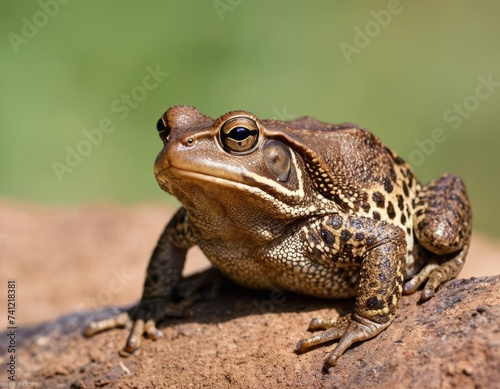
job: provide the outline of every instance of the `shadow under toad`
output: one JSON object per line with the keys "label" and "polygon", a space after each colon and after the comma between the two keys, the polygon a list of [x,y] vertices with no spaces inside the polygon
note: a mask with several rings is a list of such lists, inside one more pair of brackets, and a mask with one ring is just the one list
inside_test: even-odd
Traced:
{"label": "shadow under toad", "polygon": [[[183,317],[172,318],[168,317],[158,323],[158,328],[163,329],[172,325],[183,323],[216,324],[251,315],[309,312],[327,309],[332,309],[331,318],[352,312],[354,305],[354,299],[321,299],[281,290],[262,291],[248,288],[238,285],[225,277],[221,277],[215,293],[212,285],[199,288],[199,299],[190,306]],[[59,339],[63,337],[83,337],[83,330],[93,321],[97,321],[109,318],[133,307],[133,305],[125,307],[110,307],[94,310],[69,314],[52,321],[29,327],[21,327],[16,329],[16,346],[20,348],[34,344],[41,345],[48,339]],[[182,299],[182,295],[202,278],[213,278],[217,270],[211,268],[202,272],[189,277],[185,278],[177,296],[178,301]],[[5,342],[7,332],[3,332],[0,336],[0,358],[5,356],[6,348]],[[304,323],[305,330],[309,323]]]}

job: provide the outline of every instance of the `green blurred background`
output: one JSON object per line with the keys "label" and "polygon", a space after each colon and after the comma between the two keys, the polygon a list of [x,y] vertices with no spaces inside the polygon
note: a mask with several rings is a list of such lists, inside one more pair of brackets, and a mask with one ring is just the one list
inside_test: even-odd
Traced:
{"label": "green blurred background", "polygon": [[[491,236],[500,237],[499,187],[500,137],[499,129],[500,85],[500,2],[390,0],[363,2],[265,0],[153,1],[63,1],[9,1],[2,1],[1,23],[0,146],[0,197],[27,202],[69,204],[110,201],[123,203],[171,200],[157,186],[152,173],[153,160],[161,146],[154,124],[165,109],[174,104],[193,104],[204,113],[216,117],[232,109],[246,109],[264,118],[291,118],[306,115],[333,122],[352,121],[371,130],[411,163],[423,182],[449,171],[464,177],[473,201],[475,228]],[[64,164],[69,148],[75,150],[86,138],[82,131],[96,129],[105,117],[116,127],[71,170],[56,176],[54,162]],[[168,73],[155,87],[141,88],[148,67]],[[435,128],[442,128],[440,142],[429,143]],[[480,86],[480,77],[493,79],[489,90]],[[127,115],[123,95],[134,93]]]}

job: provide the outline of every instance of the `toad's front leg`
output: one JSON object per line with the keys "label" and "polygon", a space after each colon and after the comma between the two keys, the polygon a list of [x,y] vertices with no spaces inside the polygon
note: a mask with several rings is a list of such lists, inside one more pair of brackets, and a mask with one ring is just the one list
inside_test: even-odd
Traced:
{"label": "toad's front leg", "polygon": [[333,261],[349,261],[361,264],[360,279],[354,311],[351,315],[344,316],[336,320],[324,319],[312,319],[308,330],[325,330],[321,333],[298,342],[297,351],[302,352],[316,345],[336,339],[340,339],[338,344],[325,363],[325,367],[329,372],[337,362],[340,356],[354,343],[374,337],[390,325],[394,318],[397,311],[399,301],[402,293],[406,262],[406,241],[404,231],[397,227],[388,223],[369,219],[335,215],[327,219],[322,225],[320,234],[325,245],[329,247]]}
{"label": "toad's front leg", "polygon": [[167,225],[152,255],[147,271],[142,298],[138,305],[111,318],[91,323],[84,331],[84,335],[89,336],[113,328],[122,328],[131,324],[131,329],[124,348],[119,353],[123,356],[129,355],[139,349],[143,334],[154,340],[162,336],[162,332],[157,327],[157,323],[166,317],[178,317],[183,315],[186,307],[196,300],[200,295],[196,292],[207,285],[212,274],[206,272],[186,279],[182,279],[182,271],[184,266],[187,249],[193,245],[194,241],[189,226],[189,221],[184,208],[181,208]]}

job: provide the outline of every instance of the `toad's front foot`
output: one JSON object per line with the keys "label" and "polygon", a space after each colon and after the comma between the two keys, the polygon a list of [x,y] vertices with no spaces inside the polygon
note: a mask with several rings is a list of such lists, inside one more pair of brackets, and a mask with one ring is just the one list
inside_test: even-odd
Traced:
{"label": "toad's front foot", "polygon": [[124,348],[120,351],[120,355],[127,356],[138,352],[144,335],[150,339],[155,340],[163,336],[162,331],[157,328],[157,324],[165,318],[178,318],[187,316],[187,309],[197,301],[214,298],[221,286],[222,276],[218,270],[211,268],[207,270],[182,279],[174,289],[169,297],[162,297],[144,296],[137,305],[110,318],[92,322],[84,329],[83,335],[89,337],[107,330],[117,328],[131,328]]}
{"label": "toad's front foot", "polygon": [[199,298],[193,295],[175,304],[164,298],[146,298],[142,300],[135,306],[113,317],[106,319],[92,322],[85,328],[83,333],[85,337],[90,337],[96,334],[110,329],[130,327],[130,332],[124,347],[120,352],[120,355],[125,357],[137,353],[140,347],[143,335],[146,335],[149,339],[155,340],[163,336],[162,331],[157,328],[157,323],[167,317],[182,317],[186,315],[186,308]]}
{"label": "toad's front foot", "polygon": [[340,317],[336,320],[330,319],[318,319],[314,318],[310,323],[308,330],[313,331],[324,330],[319,334],[299,341],[296,347],[296,352],[300,353],[304,352],[317,345],[325,343],[333,340],[340,339],[336,347],[325,362],[324,366],[324,370],[330,373],[340,357],[350,346],[357,342],[372,338],[386,328],[390,323],[380,324],[354,314]]}

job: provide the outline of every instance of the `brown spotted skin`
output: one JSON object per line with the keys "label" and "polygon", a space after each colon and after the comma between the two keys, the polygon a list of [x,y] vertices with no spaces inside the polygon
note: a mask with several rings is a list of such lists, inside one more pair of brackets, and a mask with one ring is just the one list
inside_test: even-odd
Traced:
{"label": "brown spotted skin", "polygon": [[308,117],[286,122],[260,119],[247,111],[234,111],[213,119],[188,106],[174,106],[163,115],[157,126],[164,146],[155,163],[155,174],[160,187],[177,198],[183,204],[162,235],[149,264],[142,300],[138,306],[116,318],[91,324],[88,335],[132,321],[134,325],[124,350],[130,354],[139,348],[142,332],[154,338],[162,336],[155,323],[164,317],[177,314],[194,299],[187,294],[185,300],[177,304],[172,303],[176,288],[183,282],[181,274],[187,248],[197,244],[217,269],[237,282],[254,288],[288,290],[325,298],[357,297],[353,313],[337,319],[312,319],[309,329],[324,331],[298,343],[297,351],[302,352],[317,344],[336,339],[340,342],[325,363],[328,370],[353,343],[371,338],[390,325],[396,314],[402,293],[413,293],[423,284],[422,299],[431,298],[440,285],[457,275],[463,265],[469,245],[471,230],[471,210],[463,182],[457,176],[445,175],[423,187],[413,175],[408,164],[368,131],[350,123],[336,125],[323,123]]}

